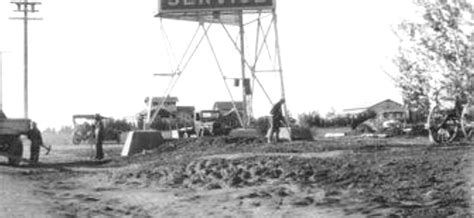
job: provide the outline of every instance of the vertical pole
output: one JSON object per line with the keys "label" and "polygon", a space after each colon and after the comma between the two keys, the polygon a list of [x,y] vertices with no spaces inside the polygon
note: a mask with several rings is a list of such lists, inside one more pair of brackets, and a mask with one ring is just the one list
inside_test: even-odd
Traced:
{"label": "vertical pole", "polygon": [[147,111],[147,115],[146,119],[143,124],[142,130],[146,130],[147,126],[147,124],[151,124],[151,118],[152,114],[151,114],[153,95],[150,95],[148,99]]}
{"label": "vertical pole", "polygon": [[[281,89],[281,97],[282,99],[286,99],[285,96],[285,90],[283,72],[282,65],[280,48],[278,31],[277,18],[276,10],[274,9],[273,8],[274,23],[275,39],[275,43],[276,51],[278,59],[278,67],[279,67],[278,71],[280,75]],[[285,114],[287,122],[288,124],[289,118],[289,114],[287,106],[287,103],[285,103],[284,106]]]}
{"label": "vertical pole", "polygon": [[24,4],[24,118],[28,118],[28,0],[25,0]]}
{"label": "vertical pole", "polygon": [[[23,20],[24,24],[24,118],[28,118],[28,83],[28,21],[30,18],[28,17],[28,13],[33,13],[38,12],[35,8],[36,5],[40,5],[42,3],[38,2],[34,2],[27,0],[24,0],[20,1],[11,1],[11,3],[16,5],[17,7],[17,12],[23,12],[23,17],[21,18],[9,18],[14,20],[18,19]],[[41,20],[38,18],[34,19],[37,20]]]}
{"label": "vertical pole", "polygon": [[242,9],[239,13],[239,21],[240,33],[241,53],[241,60],[242,80],[242,84],[243,104],[243,108],[244,112],[243,117],[243,128],[247,128],[248,121],[247,104],[247,97],[244,82],[245,84],[246,74],[245,76],[246,72],[245,66],[246,68],[245,61],[245,40],[244,36],[245,34],[244,30],[243,17],[243,12]]}

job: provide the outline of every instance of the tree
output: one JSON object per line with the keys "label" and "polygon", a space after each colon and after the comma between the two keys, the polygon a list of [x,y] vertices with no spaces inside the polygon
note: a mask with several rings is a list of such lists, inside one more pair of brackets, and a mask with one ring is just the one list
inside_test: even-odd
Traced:
{"label": "tree", "polygon": [[304,127],[306,128],[315,127],[321,127],[323,124],[323,119],[320,115],[319,112],[313,111],[314,112],[300,114],[298,117],[299,124]]}
{"label": "tree", "polygon": [[74,131],[73,128],[74,127],[68,126],[62,126],[58,132],[58,134],[71,135],[72,135],[73,131]]}
{"label": "tree", "polygon": [[404,102],[409,108],[413,108],[427,114],[430,101],[438,101],[442,97],[457,98],[465,102],[470,94],[470,82],[473,76],[474,70],[474,13],[473,6],[466,0],[414,0],[415,5],[422,9],[422,19],[418,21],[403,21],[395,32],[401,41],[398,55],[394,58],[394,62],[398,67],[400,75],[397,79],[397,85],[402,91]]}

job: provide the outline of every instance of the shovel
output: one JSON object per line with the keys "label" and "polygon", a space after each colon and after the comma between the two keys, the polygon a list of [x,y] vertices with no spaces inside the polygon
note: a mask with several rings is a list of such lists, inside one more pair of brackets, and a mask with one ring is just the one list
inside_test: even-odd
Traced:
{"label": "shovel", "polygon": [[40,146],[46,149],[46,151],[45,155],[48,155],[52,149],[52,146],[50,145],[42,145]]}

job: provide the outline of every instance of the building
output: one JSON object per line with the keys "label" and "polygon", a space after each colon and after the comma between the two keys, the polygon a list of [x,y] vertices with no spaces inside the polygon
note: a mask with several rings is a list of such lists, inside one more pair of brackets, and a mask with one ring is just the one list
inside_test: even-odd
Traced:
{"label": "building", "polygon": [[366,109],[371,110],[379,114],[386,112],[390,112],[394,111],[405,112],[405,109],[402,104],[401,104],[390,99],[388,99],[371,106]]}
{"label": "building", "polygon": [[346,114],[357,114],[366,111],[370,110],[374,111],[377,115],[377,117],[391,118],[402,119],[406,118],[406,110],[403,106],[403,105],[390,99],[389,99],[382,101],[373,105],[369,107],[365,107],[348,109],[342,110]]}
{"label": "building", "polygon": [[[159,107],[162,103],[163,105],[163,109],[171,113],[173,113],[177,112],[177,102],[179,101],[177,97],[171,97],[169,96],[164,98],[162,97],[152,97],[152,109]],[[145,99],[145,104],[148,106],[149,97],[148,97],[146,98]],[[164,105],[163,103],[164,100]]]}

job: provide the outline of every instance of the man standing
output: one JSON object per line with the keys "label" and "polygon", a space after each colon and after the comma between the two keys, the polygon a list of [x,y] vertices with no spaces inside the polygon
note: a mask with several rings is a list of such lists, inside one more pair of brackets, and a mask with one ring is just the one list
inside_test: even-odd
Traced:
{"label": "man standing", "polygon": [[37,126],[35,122],[31,122],[30,126],[30,130],[28,131],[27,136],[30,140],[31,141],[30,152],[30,162],[34,164],[39,162],[39,159],[40,147],[43,146],[43,142],[42,138],[41,133],[37,127]]}
{"label": "man standing", "polygon": [[282,99],[274,105],[270,112],[272,120],[271,125],[271,131],[268,140],[269,143],[271,143],[273,138],[273,135],[276,134],[276,142],[280,141],[279,140],[280,127],[287,124],[286,123],[282,111],[282,104],[286,103],[285,102],[285,99]]}
{"label": "man standing", "polygon": [[95,122],[94,127],[95,127],[94,131],[96,140],[96,155],[95,159],[98,160],[102,160],[104,157],[103,149],[104,131],[104,127],[102,121],[102,116],[101,116],[98,114],[96,114],[95,118]]}

